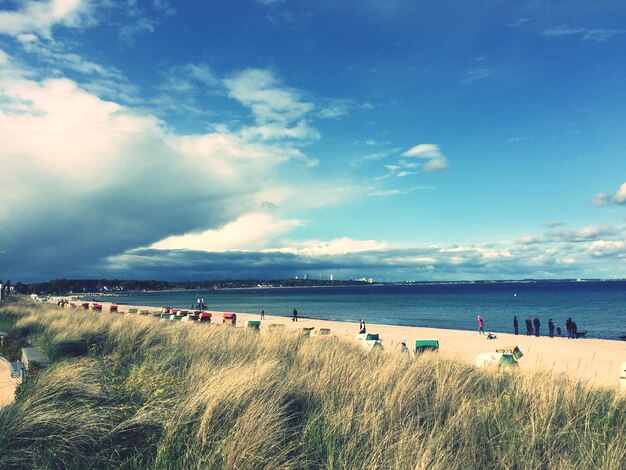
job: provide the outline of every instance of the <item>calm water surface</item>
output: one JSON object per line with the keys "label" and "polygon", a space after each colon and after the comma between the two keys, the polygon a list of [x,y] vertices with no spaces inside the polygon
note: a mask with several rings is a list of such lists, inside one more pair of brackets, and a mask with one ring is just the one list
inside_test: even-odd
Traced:
{"label": "calm water surface", "polygon": [[591,337],[617,339],[626,333],[626,281],[606,281],[602,282],[552,282],[418,285],[375,285],[340,287],[236,289],[138,293],[104,299],[127,304],[189,308],[201,297],[211,310],[256,313],[263,307],[267,315],[289,316],[294,307],[298,309],[300,316],[323,319],[358,322],[359,317],[370,323],[472,330],[476,329],[476,314],[484,318],[486,331],[511,332],[513,315],[517,315],[521,331],[525,331],[524,320],[529,316],[538,315],[542,323],[541,331],[546,334],[549,317],[564,330],[565,319],[570,316],[576,321],[579,330],[588,330]]}

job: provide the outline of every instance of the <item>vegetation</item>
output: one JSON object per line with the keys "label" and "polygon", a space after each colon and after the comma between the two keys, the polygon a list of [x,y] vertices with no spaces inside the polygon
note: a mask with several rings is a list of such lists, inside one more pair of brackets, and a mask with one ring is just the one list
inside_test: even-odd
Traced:
{"label": "vegetation", "polygon": [[28,294],[32,293],[54,295],[58,294],[92,292],[120,292],[173,290],[245,288],[256,287],[260,285],[266,287],[303,287],[326,286],[361,285],[367,283],[363,280],[336,280],[298,279],[264,280],[253,279],[241,280],[171,281],[141,280],[71,279],[59,279],[41,283],[29,284],[16,283],[15,288],[16,292],[23,294]]}
{"label": "vegetation", "polygon": [[484,371],[427,354],[412,359],[390,352],[368,353],[344,341],[315,341],[287,332],[275,335],[219,326],[158,321],[152,318],[63,309],[20,300],[0,308],[0,318],[15,317],[15,328],[29,332],[29,340],[43,347],[51,359],[51,366],[25,385],[14,405],[0,409],[0,468],[125,468],[332,469],[413,468],[454,469],[592,468],[621,469],[626,457],[626,398],[614,390],[596,388],[563,378],[512,371]]}

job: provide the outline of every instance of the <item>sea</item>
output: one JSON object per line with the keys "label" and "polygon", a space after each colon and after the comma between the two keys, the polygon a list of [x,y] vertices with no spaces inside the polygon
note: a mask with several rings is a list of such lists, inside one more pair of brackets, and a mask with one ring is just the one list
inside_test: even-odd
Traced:
{"label": "sea", "polygon": [[477,330],[477,314],[483,317],[486,332],[513,332],[513,317],[517,315],[521,335],[525,333],[525,319],[538,316],[541,323],[541,335],[548,334],[548,319],[561,326],[565,336],[565,321],[569,316],[577,323],[579,332],[586,330],[589,338],[618,339],[626,334],[626,281],[535,281],[531,282],[499,282],[342,286],[320,287],[267,287],[232,289],[167,291],[112,294],[100,299],[121,304],[190,309],[197,304],[198,299],[202,299],[209,310],[230,312],[257,313],[262,307],[268,315],[290,316],[293,309],[297,309],[301,318],[305,317],[358,323],[359,318],[371,323],[467,330]]}

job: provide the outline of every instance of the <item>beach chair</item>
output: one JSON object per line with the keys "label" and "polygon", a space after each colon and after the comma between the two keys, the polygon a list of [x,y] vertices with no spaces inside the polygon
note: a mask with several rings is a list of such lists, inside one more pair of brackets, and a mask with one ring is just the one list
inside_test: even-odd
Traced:
{"label": "beach chair", "polygon": [[138,309],[136,308],[130,308],[128,311],[129,314],[136,314],[138,313]]}
{"label": "beach chair", "polygon": [[236,326],[236,319],[237,317],[235,313],[224,313],[223,316],[223,324],[228,325],[234,327]]}
{"label": "beach chair", "polygon": [[187,317],[189,312],[186,310],[180,310],[176,312],[176,314],[170,316],[170,320],[177,321],[179,321],[186,317]]}
{"label": "beach chair", "polygon": [[330,334],[332,333],[330,328],[321,328],[318,330],[316,330],[311,333],[311,337],[312,339],[321,340],[329,340],[334,338],[334,336]]}
{"label": "beach chair", "polygon": [[477,356],[476,361],[476,367],[481,368],[493,366],[504,367],[515,367],[519,365],[513,354],[509,352],[505,353],[494,352],[492,353],[482,353]]}
{"label": "beach chair", "polygon": [[150,311],[146,309],[142,310],[141,311],[140,309],[139,314],[144,315],[149,315],[150,313]]}
{"label": "beach chair", "polygon": [[102,311],[102,304],[93,303],[92,306],[92,310],[97,311]]}
{"label": "beach chair", "polygon": [[306,327],[302,328],[302,336],[309,337],[314,330],[314,327]]}
{"label": "beach chair", "polygon": [[523,355],[522,351],[521,351],[517,345],[511,345],[509,346],[504,346],[497,349],[496,350],[497,353],[508,353],[512,354],[515,360],[519,360]]}
{"label": "beach chair", "polygon": [[379,349],[383,349],[382,342],[378,334],[368,333],[357,334],[357,340],[365,349],[370,350]]}
{"label": "beach chair", "polygon": [[83,309],[88,310],[89,308],[89,303],[82,303],[81,305]]}
{"label": "beach chair", "polygon": [[435,339],[416,339],[414,347],[414,355],[418,355],[424,352],[429,351],[437,352],[439,348],[439,340]]}
{"label": "beach chair", "polygon": [[245,322],[246,327],[252,329],[256,331],[260,331],[260,326],[261,322],[257,320],[250,320]]}
{"label": "beach chair", "polygon": [[113,312],[117,313],[118,311],[118,306],[116,305],[111,305],[109,309],[109,310],[112,314]]}
{"label": "beach chair", "polygon": [[211,323],[212,314],[208,312],[202,312],[199,316],[198,321],[202,323]]}

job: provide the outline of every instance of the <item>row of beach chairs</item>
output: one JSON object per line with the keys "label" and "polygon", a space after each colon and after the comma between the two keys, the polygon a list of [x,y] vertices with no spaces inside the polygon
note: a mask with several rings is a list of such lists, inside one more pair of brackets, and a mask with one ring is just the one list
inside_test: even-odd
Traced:
{"label": "row of beach chairs", "polygon": [[[119,305],[109,305],[109,313],[122,313],[146,315],[152,315],[163,320],[187,322],[212,323],[213,316],[211,312],[199,310],[184,310],[164,307],[157,311],[137,308],[129,308],[125,311],[120,310]],[[383,349],[382,341],[378,334],[372,333],[357,334],[356,341],[368,350]],[[324,340],[334,338],[330,328],[323,328],[305,327],[300,331],[303,336]],[[419,354],[425,351],[437,351],[439,347],[439,341],[435,339],[415,340],[414,354]],[[85,310],[103,311],[103,304],[83,302],[84,303],[64,302],[62,306],[72,308],[81,308]],[[237,313],[222,313],[222,324],[234,327],[237,325]],[[244,327],[254,330],[260,331],[262,321],[254,320],[247,320]],[[285,329],[285,324],[268,324],[268,331],[277,331]]]}

